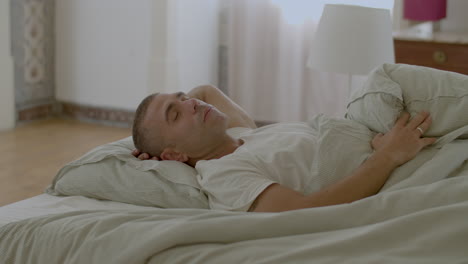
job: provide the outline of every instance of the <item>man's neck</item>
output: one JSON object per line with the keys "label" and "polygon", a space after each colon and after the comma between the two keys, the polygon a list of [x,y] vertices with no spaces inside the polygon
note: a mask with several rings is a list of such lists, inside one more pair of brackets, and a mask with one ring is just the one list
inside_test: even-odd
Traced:
{"label": "man's neck", "polygon": [[205,160],[218,159],[223,157],[232,153],[240,146],[244,143],[242,140],[233,138],[227,135],[226,140],[222,141],[219,145],[213,147],[212,151],[207,152],[207,154],[198,158],[190,158],[187,162],[187,164],[193,167],[195,167],[196,163],[201,160]]}

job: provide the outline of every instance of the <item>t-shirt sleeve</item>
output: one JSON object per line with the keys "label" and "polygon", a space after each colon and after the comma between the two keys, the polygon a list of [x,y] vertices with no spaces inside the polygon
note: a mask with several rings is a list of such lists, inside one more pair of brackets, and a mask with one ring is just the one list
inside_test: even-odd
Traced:
{"label": "t-shirt sleeve", "polygon": [[203,190],[208,195],[209,203],[211,209],[231,211],[247,211],[258,196],[269,186],[275,182],[260,173],[259,167],[255,166],[254,162],[246,157],[232,157],[226,156],[220,159],[205,161],[199,161],[196,166],[199,173],[197,179]]}

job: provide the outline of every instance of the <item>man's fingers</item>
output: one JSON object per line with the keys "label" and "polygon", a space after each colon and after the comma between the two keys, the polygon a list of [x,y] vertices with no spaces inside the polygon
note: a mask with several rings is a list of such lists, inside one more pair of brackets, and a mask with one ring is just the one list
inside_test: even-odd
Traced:
{"label": "man's fingers", "polygon": [[150,158],[148,154],[147,153],[143,153],[141,154],[137,157],[141,160],[146,160]]}
{"label": "man's fingers", "polygon": [[435,142],[436,142],[437,139],[435,138],[422,138],[421,140],[423,141],[424,147],[432,144]]}
{"label": "man's fingers", "polygon": [[395,125],[402,126],[402,127],[406,125],[408,121],[410,116],[408,112],[402,112],[402,113],[396,122]]}
{"label": "man's fingers", "polygon": [[385,134],[379,133],[373,138],[373,142],[377,144],[379,144],[381,142],[382,138],[384,135]]}
{"label": "man's fingers", "polygon": [[[427,121],[425,120],[429,117],[429,113],[425,111],[423,111],[414,116],[414,118],[408,123],[408,127],[411,129],[417,129],[417,127],[421,127],[422,129],[421,125]],[[424,132],[429,126],[428,124],[425,130],[424,128]]]}
{"label": "man's fingers", "polygon": [[141,153],[141,152],[137,150],[133,150],[135,151],[131,151],[133,152],[131,153],[139,159],[142,160],[160,160],[157,156],[152,157],[147,153]]}
{"label": "man's fingers", "polygon": [[432,118],[429,114],[424,121],[423,123],[418,126],[419,127],[424,131],[422,132],[426,132],[430,127],[432,123]]}

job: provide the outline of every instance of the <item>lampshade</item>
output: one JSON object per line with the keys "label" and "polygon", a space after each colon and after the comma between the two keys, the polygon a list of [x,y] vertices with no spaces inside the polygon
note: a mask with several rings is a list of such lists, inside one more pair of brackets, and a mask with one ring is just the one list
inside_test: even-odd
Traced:
{"label": "lampshade", "polygon": [[356,75],[363,75],[367,74],[374,68],[384,63],[394,63],[394,51],[392,33],[392,25],[389,10],[383,9],[364,7],[360,6],[327,4],[324,8],[310,52],[308,66],[319,70]]}
{"label": "lampshade", "polygon": [[406,19],[418,21],[436,21],[442,19],[446,17],[447,0],[405,0],[403,8],[404,18]]}

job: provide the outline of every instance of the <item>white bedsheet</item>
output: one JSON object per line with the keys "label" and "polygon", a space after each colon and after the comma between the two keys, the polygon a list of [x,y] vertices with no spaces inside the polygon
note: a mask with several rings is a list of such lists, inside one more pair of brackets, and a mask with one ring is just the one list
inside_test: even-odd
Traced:
{"label": "white bedsheet", "polygon": [[34,217],[80,210],[93,210],[106,209],[110,210],[115,209],[148,208],[146,207],[110,201],[104,201],[78,196],[59,197],[46,194],[42,194],[37,196],[17,202],[1,207],[0,208],[0,227],[8,223]]}
{"label": "white bedsheet", "polygon": [[0,229],[0,263],[12,264],[17,263],[87,263],[204,263],[409,263],[466,263],[468,256],[466,240],[468,236],[468,176],[461,175],[430,184],[383,193],[349,204],[276,213],[245,213],[198,209],[133,209],[80,211],[29,219],[9,224]]}

